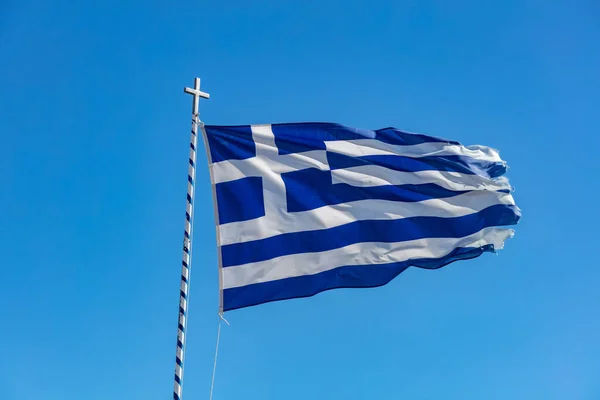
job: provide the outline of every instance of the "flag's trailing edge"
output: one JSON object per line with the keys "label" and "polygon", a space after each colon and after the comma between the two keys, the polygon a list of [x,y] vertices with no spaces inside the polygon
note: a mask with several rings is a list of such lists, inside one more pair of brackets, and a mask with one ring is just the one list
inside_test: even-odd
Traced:
{"label": "flag's trailing edge", "polygon": [[285,124],[242,126],[203,126],[214,198],[219,264],[221,312],[280,300],[312,296],[323,291],[338,288],[365,288],[385,285],[410,266],[436,269],[458,260],[474,258],[484,253],[497,251],[514,232],[507,227],[517,223],[521,215],[511,194],[512,189],[503,175],[508,168],[495,149],[483,146],[464,146],[457,142],[420,134],[406,133],[393,128],[377,130],[363,130],[332,123],[291,123]]}

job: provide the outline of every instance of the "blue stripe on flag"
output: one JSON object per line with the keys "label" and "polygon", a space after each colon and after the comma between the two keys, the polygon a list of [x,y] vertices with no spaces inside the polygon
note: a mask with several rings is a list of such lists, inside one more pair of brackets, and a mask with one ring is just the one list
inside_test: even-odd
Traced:
{"label": "blue stripe on flag", "polygon": [[392,220],[360,220],[332,228],[319,230],[286,233],[264,239],[231,244],[222,246],[222,267],[228,267],[266,260],[286,255],[301,253],[320,252],[343,247],[354,243],[367,242],[379,242],[392,243],[427,238],[458,238],[470,235],[487,227],[516,224],[520,217],[520,212],[515,206],[503,205],[494,205],[479,212],[460,217],[449,218],[433,217],[415,217]]}
{"label": "blue stripe on flag", "polygon": [[279,150],[279,154],[286,154],[325,149],[325,141],[351,140],[362,139],[376,139],[389,144],[398,145],[412,145],[430,142],[439,142],[453,144],[459,144],[456,142],[431,136],[407,133],[393,128],[388,128],[377,130],[371,130],[349,127],[341,124],[329,123],[296,123],[292,124],[272,124],[272,130],[275,137],[275,142]]}
{"label": "blue stripe on flag", "polygon": [[406,132],[390,127],[387,128],[376,130],[376,139],[383,142],[396,145],[415,145],[425,143],[431,143],[435,142],[459,145],[459,142],[450,140],[444,138],[421,134]]}
{"label": "blue stripe on flag", "polygon": [[227,289],[223,290],[223,301],[224,311],[228,311],[274,301],[298,298],[309,297],[324,291],[340,288],[365,288],[382,286],[388,283],[397,276],[411,266],[427,269],[437,269],[456,261],[479,257],[482,253],[495,251],[493,245],[486,245],[480,248],[457,248],[445,257],[434,259],[417,259],[408,261],[384,264],[355,266],[343,266],[313,275],[307,275]]}
{"label": "blue stripe on flag", "polygon": [[433,183],[416,185],[411,184],[403,185],[393,185],[366,187],[358,187],[342,183],[333,185],[330,171],[322,171],[315,169],[306,169],[282,174],[286,189],[287,212],[298,212],[310,210],[325,206],[370,199],[387,200],[407,202],[414,202],[438,198],[447,198],[468,192],[466,191],[452,191],[441,187]]}
{"label": "blue stripe on flag", "polygon": [[499,162],[493,162],[482,160],[478,160],[471,157],[463,156],[433,156],[416,158],[394,155],[372,155],[368,156],[354,157],[338,153],[328,152],[327,157],[331,170],[362,166],[367,165],[376,165],[385,167],[394,170],[407,172],[430,171],[435,170],[479,175],[488,178],[495,178],[500,176],[506,172],[506,164]]}

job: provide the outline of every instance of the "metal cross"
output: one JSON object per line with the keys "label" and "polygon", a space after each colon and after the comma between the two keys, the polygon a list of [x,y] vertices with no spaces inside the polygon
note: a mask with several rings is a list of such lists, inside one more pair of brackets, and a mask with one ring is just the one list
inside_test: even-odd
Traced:
{"label": "metal cross", "polygon": [[200,91],[200,78],[195,78],[194,88],[185,87],[184,90],[185,93],[191,94],[194,96],[193,101],[193,115],[198,117],[198,113],[199,99],[201,98],[210,99],[210,94]]}

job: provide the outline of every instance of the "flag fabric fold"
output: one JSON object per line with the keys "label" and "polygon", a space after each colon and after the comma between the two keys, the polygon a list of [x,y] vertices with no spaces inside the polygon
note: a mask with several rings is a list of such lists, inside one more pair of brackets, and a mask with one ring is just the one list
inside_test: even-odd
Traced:
{"label": "flag fabric fold", "polygon": [[247,126],[203,126],[213,190],[216,221],[222,312],[279,300],[308,297],[330,289],[384,286],[410,266],[435,270],[457,260],[475,258],[485,252],[496,252],[515,231],[509,227],[518,223],[521,214],[513,199],[511,186],[504,176],[508,166],[496,150],[485,146],[465,146],[455,141],[393,129],[365,130],[332,123],[288,123]]}

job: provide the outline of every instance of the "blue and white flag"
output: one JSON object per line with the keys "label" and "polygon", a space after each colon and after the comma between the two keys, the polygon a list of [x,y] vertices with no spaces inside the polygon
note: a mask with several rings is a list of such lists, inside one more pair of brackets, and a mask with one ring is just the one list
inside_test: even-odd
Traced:
{"label": "blue and white flag", "polygon": [[363,130],[332,123],[290,123],[284,124],[241,126],[204,126],[216,214],[222,312],[278,300],[306,297],[334,288],[371,287],[385,285],[410,266],[435,269],[457,260],[468,259],[500,249],[513,232],[508,226],[516,224],[521,215],[513,199],[508,180],[502,176],[506,171],[506,164],[495,150],[485,146],[464,146],[457,142],[424,135],[407,133],[395,129]]}

